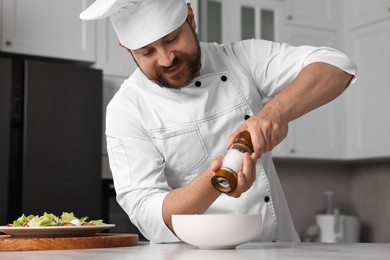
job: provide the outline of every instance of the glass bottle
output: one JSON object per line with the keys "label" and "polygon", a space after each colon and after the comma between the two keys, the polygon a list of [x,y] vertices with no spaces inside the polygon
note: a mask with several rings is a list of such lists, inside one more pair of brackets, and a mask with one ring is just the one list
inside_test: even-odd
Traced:
{"label": "glass bottle", "polygon": [[222,162],[222,166],[219,170],[215,172],[211,180],[212,185],[219,191],[225,193],[230,192],[234,190],[237,184],[237,176],[238,172],[242,170],[242,159],[243,153],[247,152],[252,155],[253,151],[253,147],[250,134],[248,131],[243,131],[237,135],[231,147],[226,154]]}

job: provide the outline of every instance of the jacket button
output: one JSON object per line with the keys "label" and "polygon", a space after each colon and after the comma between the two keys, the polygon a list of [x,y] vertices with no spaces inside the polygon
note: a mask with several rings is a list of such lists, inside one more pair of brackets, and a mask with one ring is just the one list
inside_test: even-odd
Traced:
{"label": "jacket button", "polygon": [[196,81],[195,84],[196,87],[200,87],[201,86],[201,82],[200,81]]}
{"label": "jacket button", "polygon": [[224,74],[222,77],[221,75],[221,80],[225,82],[226,80],[227,82],[227,78]]}
{"label": "jacket button", "polygon": [[269,196],[265,196],[264,200],[265,202],[269,202],[270,199]]}
{"label": "jacket button", "polygon": [[249,115],[245,115],[244,119],[245,117],[245,121],[246,120],[250,118],[250,116]]}

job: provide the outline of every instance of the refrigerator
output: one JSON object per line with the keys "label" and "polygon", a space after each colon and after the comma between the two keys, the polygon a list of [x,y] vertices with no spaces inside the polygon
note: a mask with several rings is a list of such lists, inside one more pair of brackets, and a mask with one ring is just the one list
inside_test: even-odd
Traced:
{"label": "refrigerator", "polygon": [[18,56],[0,56],[0,225],[4,225],[19,217],[22,213],[40,215],[46,212],[59,215],[64,211],[72,212],[79,217],[88,216],[94,219],[102,218],[102,198],[101,165],[102,141],[102,70],[90,68],[84,64],[29,58]]}

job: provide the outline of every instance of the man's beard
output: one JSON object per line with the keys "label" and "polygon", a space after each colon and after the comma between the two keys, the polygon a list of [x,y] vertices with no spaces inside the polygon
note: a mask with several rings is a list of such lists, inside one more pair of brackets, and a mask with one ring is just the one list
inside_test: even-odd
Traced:
{"label": "man's beard", "polygon": [[[161,87],[173,89],[180,89],[186,86],[195,78],[199,75],[201,64],[201,51],[199,41],[196,32],[193,32],[196,43],[196,47],[197,49],[195,54],[191,55],[184,53],[176,53],[173,61],[170,67],[166,67],[160,66],[155,69],[154,75],[151,75],[144,72],[140,66],[138,66],[147,78],[155,83]],[[163,75],[167,72],[172,68],[177,66],[179,67],[183,66],[185,67],[181,72],[177,74],[172,76],[168,79]]]}

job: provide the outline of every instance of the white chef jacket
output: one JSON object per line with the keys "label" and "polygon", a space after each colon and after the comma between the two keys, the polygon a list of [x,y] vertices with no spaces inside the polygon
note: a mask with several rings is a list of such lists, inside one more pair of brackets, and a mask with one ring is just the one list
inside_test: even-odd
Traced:
{"label": "white chef jacket", "polygon": [[[138,69],[124,82],[107,107],[106,130],[108,155],[118,202],[128,215],[132,222],[146,238],[155,243],[179,241],[178,239],[164,223],[162,215],[162,207],[164,198],[171,190],[186,185],[209,167],[211,159],[226,151],[228,137],[249,116],[256,114],[268,100],[294,79],[304,66],[313,62],[320,61],[332,64],[351,74],[356,75],[356,65],[343,54],[330,48],[319,48],[307,46],[296,47],[262,40],[248,40],[239,42],[221,45],[213,43],[201,43],[201,74],[187,86],[179,90],[163,88],[148,80]],[[235,198],[222,194],[204,214],[222,213],[233,214],[262,214],[263,226],[254,240],[261,241],[299,241],[272,159],[271,153],[266,153],[256,162],[257,177],[252,187],[239,198]]]}

